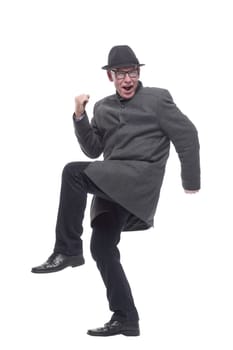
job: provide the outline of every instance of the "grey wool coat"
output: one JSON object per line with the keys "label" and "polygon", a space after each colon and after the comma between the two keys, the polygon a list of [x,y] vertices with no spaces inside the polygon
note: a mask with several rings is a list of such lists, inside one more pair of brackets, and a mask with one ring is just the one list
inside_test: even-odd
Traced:
{"label": "grey wool coat", "polygon": [[[103,153],[104,160],[92,161],[85,170],[86,175],[110,198],[128,210],[131,214],[123,230],[125,231],[146,229],[152,226],[163,180],[171,142],[173,143],[180,159],[182,184],[185,190],[198,190],[200,186],[199,140],[197,130],[193,123],[179,110],[168,91],[164,89],[149,87],[144,87],[140,81],[134,97],[125,101],[117,93],[102,99],[95,104],[93,117],[90,123],[86,114],[81,121],[74,121],[75,133],[83,152],[90,158],[97,158]],[[101,213],[108,210],[109,202],[94,196],[91,209],[91,222]]]}

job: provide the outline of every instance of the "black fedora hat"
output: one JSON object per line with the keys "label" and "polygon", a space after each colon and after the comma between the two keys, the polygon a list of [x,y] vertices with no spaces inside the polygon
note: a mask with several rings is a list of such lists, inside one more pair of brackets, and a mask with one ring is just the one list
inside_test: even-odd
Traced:
{"label": "black fedora hat", "polygon": [[102,67],[102,69],[109,70],[113,68],[118,68],[122,67],[135,66],[135,65],[139,66],[143,66],[145,64],[140,64],[134,52],[129,46],[125,45],[121,45],[117,46],[114,46],[110,51],[108,57],[108,64]]}

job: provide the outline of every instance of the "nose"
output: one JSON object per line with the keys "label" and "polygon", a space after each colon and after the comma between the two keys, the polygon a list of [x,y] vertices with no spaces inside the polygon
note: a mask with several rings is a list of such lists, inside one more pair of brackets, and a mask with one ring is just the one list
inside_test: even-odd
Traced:
{"label": "nose", "polygon": [[130,82],[131,80],[131,79],[128,73],[126,73],[125,76],[124,81],[125,81],[128,82],[126,81]]}

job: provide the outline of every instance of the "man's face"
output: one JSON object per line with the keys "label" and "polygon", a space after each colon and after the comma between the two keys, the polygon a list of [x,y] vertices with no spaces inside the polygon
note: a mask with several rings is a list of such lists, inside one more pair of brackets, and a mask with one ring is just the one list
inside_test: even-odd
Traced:
{"label": "man's face", "polygon": [[115,87],[120,96],[125,99],[129,99],[133,97],[136,91],[138,83],[139,75],[139,67],[135,66],[127,67],[117,68],[110,71],[108,71],[108,76],[110,80],[114,82]]}

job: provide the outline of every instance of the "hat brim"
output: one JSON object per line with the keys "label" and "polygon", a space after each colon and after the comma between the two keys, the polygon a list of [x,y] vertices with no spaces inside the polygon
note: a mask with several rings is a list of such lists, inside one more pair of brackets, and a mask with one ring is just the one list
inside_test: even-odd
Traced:
{"label": "hat brim", "polygon": [[135,66],[143,66],[146,64],[142,64],[128,63],[124,63],[122,64],[117,65],[109,66],[111,65],[106,65],[101,68],[104,70],[110,70],[114,68],[128,67]]}

